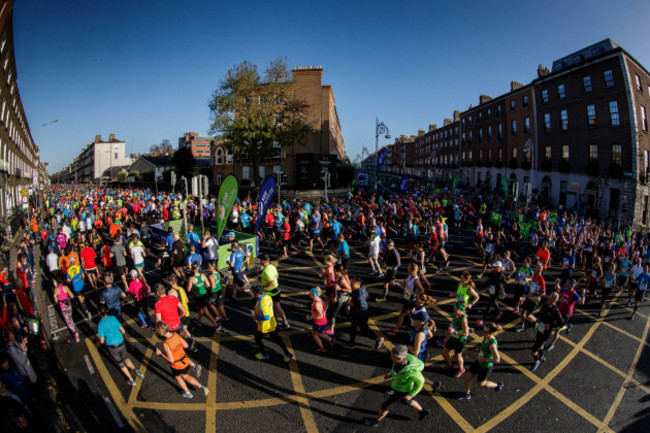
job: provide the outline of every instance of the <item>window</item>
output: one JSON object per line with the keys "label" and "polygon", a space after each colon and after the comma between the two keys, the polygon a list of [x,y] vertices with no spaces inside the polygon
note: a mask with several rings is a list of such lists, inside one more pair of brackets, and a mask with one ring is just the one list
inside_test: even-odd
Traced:
{"label": "window", "polygon": [[216,159],[215,164],[218,165],[222,165],[223,163],[223,150],[220,148],[218,148],[216,154]]}
{"label": "window", "polygon": [[471,114],[468,118],[468,121],[469,125],[472,125],[472,118]]}
{"label": "window", "polygon": [[596,123],[596,114],[595,105],[591,104],[587,106],[587,121],[588,125],[595,125]]}
{"label": "window", "polygon": [[250,180],[250,176],[251,168],[250,166],[243,166],[242,169],[242,179],[245,180]]}
{"label": "window", "polygon": [[548,103],[549,101],[549,96],[548,91],[547,89],[543,89],[542,92],[542,100],[544,103]]}
{"label": "window", "polygon": [[598,156],[598,146],[595,144],[590,144],[589,147],[589,158],[590,162],[594,163],[597,162]]}
{"label": "window", "polygon": [[118,154],[119,153],[115,153],[114,155],[114,159],[117,160],[119,159]]}
{"label": "window", "polygon": [[500,122],[498,125],[498,138],[502,138],[503,136],[502,125]]}
{"label": "window", "polygon": [[617,101],[609,101],[610,123],[612,126],[616,126],[620,125],[620,120]]}
{"label": "window", "polygon": [[222,174],[217,174],[217,184],[220,185],[221,185],[222,181]]}
{"label": "window", "polygon": [[499,162],[503,162],[503,150],[504,149],[500,148],[498,150],[498,160]]}
{"label": "window", "polygon": [[492,149],[488,149],[488,161],[492,161]]}
{"label": "window", "polygon": [[527,95],[525,96],[523,96],[523,108],[528,108],[529,104],[529,99]]}
{"label": "window", "polygon": [[472,131],[470,129],[469,133],[469,137],[470,143],[473,137]]}
{"label": "window", "polygon": [[638,91],[642,92],[643,91],[642,88],[641,80],[639,75],[635,74],[635,80]]}
{"label": "window", "polygon": [[525,117],[524,122],[524,133],[527,135],[531,134],[530,133],[530,117]]}
{"label": "window", "polygon": [[564,84],[559,84],[557,87],[558,91],[558,95],[560,99],[564,99],[566,97],[565,88]]}
{"label": "window", "polygon": [[514,147],[512,149],[512,158],[515,159],[517,158],[517,149],[518,148]]}
{"label": "window", "polygon": [[259,104],[262,105],[266,104],[267,102],[267,100],[265,96],[260,96],[259,99]]}
{"label": "window", "polygon": [[264,166],[260,166],[258,167],[259,171],[259,178],[264,179],[266,176],[266,167]]}
{"label": "window", "polygon": [[511,134],[513,137],[516,136],[516,129],[517,125],[516,124],[516,120],[512,120],[511,129]]}
{"label": "window", "polygon": [[481,149],[479,149],[479,160],[482,161],[483,159],[483,150]]}
{"label": "window", "polygon": [[497,105],[497,115],[500,116],[501,116],[502,112],[502,108],[500,104],[498,107]]}
{"label": "window", "polygon": [[491,119],[491,109],[487,109],[487,119]]}
{"label": "window", "polygon": [[613,87],[615,83],[612,70],[605,70],[603,74],[604,74],[604,78],[606,87]]}
{"label": "window", "polygon": [[591,77],[589,75],[583,77],[583,84],[585,91],[586,92],[588,93],[592,91]]}
{"label": "window", "polygon": [[487,136],[488,140],[491,140],[492,136],[492,126],[488,126],[487,131]]}
{"label": "window", "polygon": [[277,96],[275,99],[275,104],[281,104],[283,103],[283,99],[282,96]]}
{"label": "window", "polygon": [[613,144],[612,147],[612,164],[620,166],[622,161],[621,146],[620,144]]}
{"label": "window", "polygon": [[515,111],[516,105],[516,103],[514,99],[510,101],[510,111]]}
{"label": "window", "polygon": [[479,141],[482,141],[483,135],[483,129],[481,128],[479,128],[478,133],[479,133],[478,136]]}
{"label": "window", "polygon": [[650,152],[647,150],[645,150],[644,153],[644,170],[645,168],[644,174],[647,174],[648,172],[650,160]]}
{"label": "window", "polygon": [[562,159],[564,160],[568,160],[569,158],[569,145],[565,145],[562,145]]}
{"label": "window", "polygon": [[478,120],[480,121],[482,118],[482,113],[480,110],[478,113]]}
{"label": "window", "polygon": [[561,129],[564,130],[568,130],[568,114],[567,110],[562,110],[560,111],[561,119]]}
{"label": "window", "polygon": [[546,132],[550,132],[551,126],[551,122],[550,113],[544,113],[544,120],[545,130]]}
{"label": "window", "polygon": [[646,109],[644,106],[640,106],[641,110],[642,123],[642,127],[643,131],[648,132],[648,125]]}
{"label": "window", "polygon": [[226,150],[226,164],[232,164],[233,162],[233,157],[232,153],[228,150]]}
{"label": "window", "polygon": [[545,145],[545,158],[549,160],[551,159],[552,155],[552,150],[551,146],[547,145],[546,147]]}

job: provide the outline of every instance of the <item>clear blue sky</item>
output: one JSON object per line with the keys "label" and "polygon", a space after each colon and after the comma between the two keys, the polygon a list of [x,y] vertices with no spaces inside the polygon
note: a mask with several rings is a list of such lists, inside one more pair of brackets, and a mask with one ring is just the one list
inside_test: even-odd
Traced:
{"label": "clear blue sky", "polygon": [[21,0],[14,5],[14,36],[19,88],[34,140],[38,141],[39,125],[57,118],[59,122],[42,128],[41,160],[50,163],[50,174],[63,168],[97,134],[113,134],[127,142],[127,153],[146,152],[149,146],[166,138],[174,144],[185,131],[206,133],[210,122],[207,101],[227,69],[245,59],[262,66],[276,56],[287,56],[290,66],[323,65],[323,83],[332,85],[348,154],[352,160],[365,146],[374,151],[374,128],[376,115],[388,125],[393,136],[414,134],[432,123],[442,124],[443,118],[477,103],[481,92],[495,97],[508,91],[510,81],[528,82],[535,77],[538,63],[551,67],[552,61],[583,47],[610,37],[650,69],[650,1],[531,1],[525,0],[477,2],[419,1],[252,1],[239,2],[217,1]]}

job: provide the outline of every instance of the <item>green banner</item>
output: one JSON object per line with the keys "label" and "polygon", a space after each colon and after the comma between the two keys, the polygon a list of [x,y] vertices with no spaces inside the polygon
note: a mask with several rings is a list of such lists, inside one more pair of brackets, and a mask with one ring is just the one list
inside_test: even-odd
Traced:
{"label": "green banner", "polygon": [[509,188],[508,181],[505,177],[501,177],[501,186],[504,193],[506,200],[509,196]]}
{"label": "green banner", "polygon": [[218,206],[217,219],[217,228],[216,239],[220,240],[228,220],[238,192],[238,182],[234,175],[228,175],[223,181],[219,190],[217,206]]}
{"label": "green banner", "polygon": [[520,229],[520,233],[524,239],[527,239],[529,236],[531,227],[530,224],[524,223],[526,222],[521,222],[519,225]]}
{"label": "green banner", "polygon": [[499,213],[492,211],[491,210],[489,217],[490,223],[498,227],[500,227],[502,222],[502,215]]}
{"label": "green banner", "polygon": [[458,173],[455,173],[452,179],[452,191],[455,191],[457,187],[458,183],[460,179],[460,177]]}

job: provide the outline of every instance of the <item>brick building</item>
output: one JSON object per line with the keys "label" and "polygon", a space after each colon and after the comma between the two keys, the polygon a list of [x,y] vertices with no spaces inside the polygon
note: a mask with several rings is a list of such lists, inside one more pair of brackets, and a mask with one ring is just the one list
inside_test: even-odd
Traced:
{"label": "brick building", "polygon": [[180,149],[185,147],[190,148],[195,159],[210,159],[211,155],[211,147],[214,140],[212,137],[199,136],[198,133],[192,132],[188,132],[178,139],[178,148]]}

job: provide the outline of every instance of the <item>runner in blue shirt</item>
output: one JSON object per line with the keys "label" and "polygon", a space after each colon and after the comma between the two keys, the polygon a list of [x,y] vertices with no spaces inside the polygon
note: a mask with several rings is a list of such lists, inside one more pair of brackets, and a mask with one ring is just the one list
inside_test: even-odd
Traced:
{"label": "runner in blue shirt", "polygon": [[187,239],[189,243],[195,247],[196,251],[199,251],[199,243],[200,239],[197,233],[194,232],[193,228],[194,228],[192,224],[189,224],[188,228]]}
{"label": "runner in blue shirt", "polygon": [[615,287],[616,281],[617,276],[615,271],[616,267],[615,264],[611,263],[608,270],[604,275],[602,281],[602,287],[601,306],[597,317],[601,317],[606,305],[606,302],[613,287]]}
{"label": "runner in blue shirt", "polygon": [[333,221],[331,225],[332,235],[332,239],[335,240],[337,239],[343,228],[342,224],[338,221],[338,218],[335,214],[332,218]]}
{"label": "runner in blue shirt", "polygon": [[318,218],[315,212],[312,212],[308,227],[309,231],[309,249],[307,252],[308,254],[312,254],[314,241],[315,239],[320,245],[322,250],[325,250],[325,247],[322,241],[321,236],[320,223]]}
{"label": "runner in blue shirt", "polygon": [[188,269],[192,270],[192,264],[197,263],[198,267],[200,268],[202,264],[202,256],[196,252],[196,248],[194,245],[190,245],[190,253],[187,258],[187,261]]}
{"label": "runner in blue shirt", "polygon": [[166,246],[169,252],[171,252],[173,250],[174,238],[173,228],[170,226],[168,230],[168,234],[166,238]]}
{"label": "runner in blue shirt", "polygon": [[350,258],[350,251],[349,246],[342,233],[339,233],[337,237],[338,242],[337,251],[337,257],[344,268],[347,272],[349,266]]}
{"label": "runner in blue shirt", "polygon": [[232,296],[233,300],[237,300],[237,291],[243,291],[252,297],[254,297],[251,291],[247,287],[249,283],[244,271],[244,262],[247,258],[245,253],[241,250],[238,242],[234,240],[231,244],[231,254],[229,260],[229,265],[230,265],[233,277],[233,292]]}
{"label": "runner in blue shirt", "polygon": [[135,369],[134,365],[128,357],[125,344],[132,348],[134,344],[129,341],[124,329],[118,320],[113,315],[107,315],[107,306],[103,304],[99,306],[99,311],[102,318],[98,325],[98,335],[100,344],[105,344],[111,357],[126,377],[130,386],[135,387],[136,384],[131,373],[135,373],[140,379],[144,379],[144,374]]}
{"label": "runner in blue shirt", "polygon": [[634,291],[635,292],[631,292],[627,306],[631,306],[633,296],[634,298],[634,302],[633,311],[628,319],[632,321],[640,303],[643,299],[649,282],[650,282],[650,266],[646,264],[643,272],[636,278],[638,285]]}

